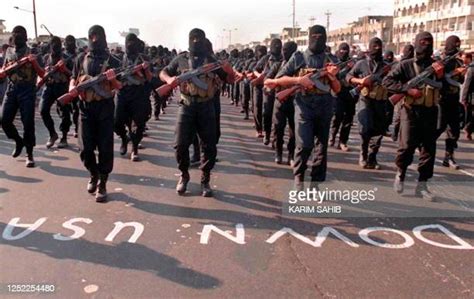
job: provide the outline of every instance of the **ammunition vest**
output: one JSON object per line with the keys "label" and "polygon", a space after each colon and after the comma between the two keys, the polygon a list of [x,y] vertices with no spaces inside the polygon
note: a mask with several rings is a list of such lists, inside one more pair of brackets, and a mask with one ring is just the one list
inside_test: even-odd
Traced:
{"label": "ammunition vest", "polygon": [[[302,68],[298,71],[297,75],[298,77],[302,77],[310,73],[314,73],[316,69],[315,68],[311,68],[305,67],[307,68]],[[325,92],[320,90],[314,86],[313,88],[304,91],[303,94],[328,94]],[[329,85],[329,79],[325,77],[318,79],[324,84]],[[326,55],[323,65],[325,66],[329,63],[333,63],[332,62],[328,56]],[[305,61],[307,66],[309,64]],[[306,61],[306,56],[305,59]]]}
{"label": "ammunition vest", "polygon": [[[360,94],[364,97],[376,100],[387,100],[388,98],[388,92],[387,88],[380,84],[376,84],[372,86],[370,87],[372,88],[364,87],[362,88]],[[370,73],[373,74],[373,71],[371,71],[369,66]]]}
{"label": "ammunition vest", "polygon": [[[47,82],[45,83],[48,85],[50,84],[65,83],[69,82],[69,78],[65,73],[58,71],[57,71],[49,77]],[[52,68],[56,65],[51,63],[50,67]],[[50,55],[49,60],[50,58],[50,62],[52,62],[52,59]],[[65,60],[61,58],[60,60],[64,60],[63,61]],[[58,61],[59,63],[59,60]]]}
{"label": "ammunition vest", "polygon": [[[417,106],[424,106],[429,108],[438,105],[440,96],[440,92],[439,89],[436,89],[428,85],[425,85],[422,90],[422,97],[415,99],[410,96],[405,96],[404,103],[405,105],[409,107],[414,105]],[[421,73],[421,71],[419,67],[415,62],[413,65],[417,76]]]}
{"label": "ammunition vest", "polygon": [[[89,54],[86,54],[79,73],[80,74],[77,80],[76,85],[93,77],[89,75]],[[105,99],[99,95],[91,88],[84,92],[85,96],[84,101],[86,102],[99,101]],[[112,93],[113,88],[110,82],[106,80],[98,84],[98,88],[100,88],[108,93]],[[102,67],[100,73],[104,73],[108,69],[110,56],[104,63]]]}
{"label": "ammunition vest", "polygon": [[[141,76],[140,76],[136,74],[132,74],[123,82],[123,86],[140,86],[145,84],[146,80],[145,75]],[[127,56],[125,54],[123,58],[122,64],[124,67],[127,66],[137,65],[141,63],[146,62],[140,54],[134,61],[129,60]]]}
{"label": "ammunition vest", "polygon": [[[9,80],[14,83],[26,83],[35,84],[36,82],[37,75],[35,70],[34,69],[32,64],[28,62],[24,65],[16,70],[11,74],[9,76]],[[25,56],[29,55],[31,50],[27,49],[26,53],[23,55]],[[14,60],[18,60],[18,57],[14,57]],[[10,63],[14,62],[15,61],[11,61]]]}
{"label": "ammunition vest", "polygon": [[[200,88],[190,81],[186,82],[182,82],[180,85],[180,92],[186,96],[203,98],[210,99],[215,95],[218,89],[219,83],[218,76],[212,72],[201,75],[197,77],[202,81],[207,84],[208,88],[205,90]],[[182,71],[185,73],[191,70],[191,66],[192,64],[189,58],[188,63],[189,68]]]}

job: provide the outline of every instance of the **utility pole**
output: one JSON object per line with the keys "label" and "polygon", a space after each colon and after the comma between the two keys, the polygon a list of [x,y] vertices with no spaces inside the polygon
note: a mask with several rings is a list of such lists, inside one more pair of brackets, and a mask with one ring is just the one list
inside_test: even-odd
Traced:
{"label": "utility pole", "polygon": [[310,22],[310,26],[313,26],[315,22],[316,18],[313,16],[312,15],[309,19]]}
{"label": "utility pole", "polygon": [[35,1],[36,0],[33,0],[33,11],[34,21],[35,37],[36,41],[38,39],[37,28],[36,12]]}
{"label": "utility pole", "polygon": [[325,14],[327,17],[327,23],[326,30],[329,34],[330,22],[330,16],[333,14],[328,10]]}
{"label": "utility pole", "polygon": [[232,39],[231,41],[232,35],[232,31],[237,31],[237,28],[233,28],[235,29],[223,29],[224,32],[228,32],[229,36],[229,47],[232,43]]}
{"label": "utility pole", "polygon": [[293,20],[292,25],[292,35],[294,41],[295,38],[296,23],[295,8],[296,4],[296,0],[293,0],[293,11],[292,16]]}

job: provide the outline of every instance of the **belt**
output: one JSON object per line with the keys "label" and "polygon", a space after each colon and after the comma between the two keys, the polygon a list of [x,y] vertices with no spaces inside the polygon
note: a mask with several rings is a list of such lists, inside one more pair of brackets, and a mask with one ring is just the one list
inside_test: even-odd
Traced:
{"label": "belt", "polygon": [[212,98],[208,97],[204,97],[194,96],[189,95],[181,94],[181,99],[189,103],[201,103],[209,101]]}

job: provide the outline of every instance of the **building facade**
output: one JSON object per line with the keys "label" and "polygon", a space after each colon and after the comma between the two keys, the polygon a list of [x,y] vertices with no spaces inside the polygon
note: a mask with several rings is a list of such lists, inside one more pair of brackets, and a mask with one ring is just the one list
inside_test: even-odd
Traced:
{"label": "building facade", "polygon": [[444,42],[449,35],[458,35],[462,41],[462,49],[470,49],[474,48],[474,32],[472,31],[474,20],[474,0],[394,0],[394,25],[393,30],[394,40],[400,49],[405,45],[414,41],[416,34],[422,31],[428,31],[432,33],[435,40],[435,50],[444,46]]}

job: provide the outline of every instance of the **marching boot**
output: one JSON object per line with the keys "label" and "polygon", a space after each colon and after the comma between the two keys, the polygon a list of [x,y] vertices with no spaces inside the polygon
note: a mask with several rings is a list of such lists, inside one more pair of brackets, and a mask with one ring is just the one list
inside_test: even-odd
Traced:
{"label": "marching boot", "polygon": [[131,157],[131,161],[136,162],[140,161],[140,159],[138,153],[138,146],[136,146],[134,145],[132,150]]}
{"label": "marching boot", "polygon": [[304,190],[304,177],[299,175],[296,175],[294,178],[294,189],[299,192]]}
{"label": "marching boot", "polygon": [[376,156],[376,154],[372,153],[370,154],[369,155],[368,160],[365,168],[368,169],[372,169],[379,170],[381,168],[377,161]]}
{"label": "marching boot", "polygon": [[404,182],[406,170],[405,171],[401,169],[397,169],[397,172],[395,178],[393,187],[395,192],[396,191],[399,194],[403,193],[404,187]]}
{"label": "marching boot", "polygon": [[454,155],[455,154],[446,152],[445,157],[442,163],[443,166],[458,170],[460,168],[459,166],[454,159]]}
{"label": "marching boot", "polygon": [[99,176],[99,180],[98,187],[96,195],[96,202],[101,203],[106,201],[107,198],[106,183],[107,185],[108,175],[104,174],[100,174]]}
{"label": "marching boot", "polygon": [[58,144],[58,148],[64,148],[68,147],[67,134],[67,132],[63,132],[62,135],[62,136],[59,143]]}
{"label": "marching boot", "polygon": [[427,183],[426,181],[418,181],[417,185],[415,189],[415,196],[425,199],[425,200],[434,201],[434,195],[428,190]]}
{"label": "marching boot", "polygon": [[205,197],[212,197],[213,193],[213,192],[210,186],[210,174],[208,173],[203,173],[201,177],[201,188],[202,196]]}
{"label": "marching boot", "polygon": [[15,158],[16,158],[21,155],[22,150],[24,146],[23,138],[19,137],[15,140],[15,148],[13,152],[12,153],[12,157]]}
{"label": "marching boot", "polygon": [[92,193],[96,192],[99,179],[99,175],[97,174],[91,174],[90,177],[90,179],[87,185],[87,189],[88,193],[92,194]]}
{"label": "marching boot", "polygon": [[32,147],[30,148],[31,147],[27,148],[27,156],[26,163],[25,163],[27,168],[31,168],[35,167],[35,164],[33,156],[33,149]]}
{"label": "marching boot", "polygon": [[190,177],[188,172],[183,172],[181,175],[176,187],[176,192],[180,195],[184,195],[187,189],[187,184],[189,183]]}
{"label": "marching boot", "polygon": [[281,151],[277,151],[275,154],[275,163],[278,164],[282,164],[283,162],[282,153]]}
{"label": "marching boot", "polygon": [[50,149],[58,139],[59,137],[57,133],[55,132],[52,134],[51,134],[46,144],[46,148]]}
{"label": "marching boot", "polygon": [[129,140],[127,136],[125,135],[126,136],[121,136],[121,143],[120,150],[119,152],[122,156],[126,154],[128,150],[128,144]]}

